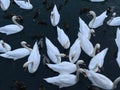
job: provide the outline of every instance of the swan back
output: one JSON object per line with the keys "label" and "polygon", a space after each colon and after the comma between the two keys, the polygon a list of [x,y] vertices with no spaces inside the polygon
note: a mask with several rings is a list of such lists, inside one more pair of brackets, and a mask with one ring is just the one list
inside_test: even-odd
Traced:
{"label": "swan back", "polygon": [[55,26],[59,23],[60,19],[60,14],[59,13],[56,5],[54,5],[53,10],[52,9],[50,19],[53,26]]}
{"label": "swan back", "polygon": [[47,49],[47,53],[50,59],[55,63],[61,62],[61,57],[57,57],[55,56],[60,54],[60,53],[57,47],[46,37],[46,41],[45,39]]}
{"label": "swan back", "polygon": [[32,73],[36,72],[37,68],[38,69],[41,59],[41,55],[40,55],[37,43],[36,41],[33,47],[33,49],[29,57],[28,56],[28,61],[32,61],[32,63],[28,65],[28,69],[30,73]]}
{"label": "swan back", "polygon": [[[103,65],[105,56],[108,50],[108,48],[107,48],[103,50],[92,58],[90,61],[89,66],[88,66],[90,70],[92,70],[96,72],[97,72],[100,66],[100,69]],[[95,66],[98,65],[97,67]]]}
{"label": "swan back", "polygon": [[1,4],[0,5],[3,11],[5,11],[9,8],[10,4],[10,0],[0,0]]}
{"label": "swan back", "polygon": [[70,48],[69,53],[69,59],[71,63],[75,63],[78,59],[80,55],[81,51],[80,39],[78,37],[76,40]]}
{"label": "swan back", "polygon": [[110,90],[113,89],[113,83],[110,79],[103,75],[98,73],[94,73],[96,72],[90,70],[84,69],[85,72],[88,78],[92,83],[94,85],[101,88],[106,90]]}
{"label": "swan back", "polygon": [[70,45],[70,41],[68,37],[63,30],[64,29],[60,29],[57,25],[57,30],[58,38],[57,38],[60,44],[66,49],[68,49]]}

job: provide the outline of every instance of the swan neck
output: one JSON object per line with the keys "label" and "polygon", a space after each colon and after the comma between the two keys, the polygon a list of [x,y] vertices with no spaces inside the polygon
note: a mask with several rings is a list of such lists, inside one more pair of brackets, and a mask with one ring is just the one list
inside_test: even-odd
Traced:
{"label": "swan neck", "polygon": [[30,51],[32,51],[32,49],[28,47],[24,44],[21,44],[22,46]]}
{"label": "swan neck", "polygon": [[117,88],[117,86],[120,81],[120,77],[119,77],[116,79],[115,80],[113,83],[113,89]]}
{"label": "swan neck", "polygon": [[28,62],[24,63],[23,67],[27,67],[28,65],[34,63],[31,61],[26,61]]}
{"label": "swan neck", "polygon": [[92,25],[93,25],[95,21],[96,17],[96,15],[94,11],[91,15],[93,16],[92,23],[91,21]]}
{"label": "swan neck", "polygon": [[98,48],[97,47],[97,43],[94,48],[93,52],[91,56],[95,56],[96,52]]}
{"label": "swan neck", "polygon": [[79,75],[82,71],[84,69],[81,68],[79,69],[77,69],[76,76],[76,80],[78,83],[79,79]]}
{"label": "swan neck", "polygon": [[16,17],[13,17],[12,19],[13,23],[14,23],[21,28],[24,28],[16,21]]}
{"label": "swan neck", "polygon": [[112,21],[114,18],[114,16],[109,19],[111,20],[108,20],[107,24],[109,25]]}
{"label": "swan neck", "polygon": [[57,63],[61,63],[61,59],[59,58],[64,57],[65,57],[65,55],[61,53],[62,54],[58,54],[56,55],[57,59]]}

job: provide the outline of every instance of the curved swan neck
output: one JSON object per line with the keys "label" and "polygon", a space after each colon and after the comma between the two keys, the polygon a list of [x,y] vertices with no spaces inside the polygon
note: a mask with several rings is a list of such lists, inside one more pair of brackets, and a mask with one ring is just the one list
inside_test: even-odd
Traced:
{"label": "curved swan neck", "polygon": [[99,45],[97,44],[96,44],[93,51],[92,56],[91,54],[92,57],[95,56],[97,49],[101,48],[97,46]]}
{"label": "curved swan neck", "polygon": [[117,88],[117,86],[120,81],[120,77],[119,77],[116,79],[115,80],[113,83],[113,89]]}
{"label": "curved swan neck", "polygon": [[78,60],[76,64],[77,70],[81,67],[80,66],[78,66],[84,63],[84,61],[82,60]]}
{"label": "curved swan neck", "polygon": [[61,63],[61,61],[60,57],[65,57],[66,55],[62,53],[60,54],[58,54],[56,55],[57,59],[57,63]]}
{"label": "curved swan neck", "polygon": [[28,62],[24,63],[23,68],[27,67],[28,65],[33,63],[33,61],[26,61]]}
{"label": "curved swan neck", "polygon": [[33,50],[25,45],[26,44],[21,43],[22,46],[30,51],[31,51]]}
{"label": "curved swan neck", "polygon": [[13,16],[12,19],[13,23],[14,23],[21,28],[23,28],[16,20],[17,16]]}
{"label": "curved swan neck", "polygon": [[79,79],[79,74],[83,72],[83,69],[81,68],[79,69],[77,69],[76,76],[76,80],[78,83]]}
{"label": "curved swan neck", "polygon": [[90,11],[93,12],[91,14],[93,17],[91,24],[92,22],[92,26],[93,25],[95,21],[96,17],[96,15],[94,11]]}

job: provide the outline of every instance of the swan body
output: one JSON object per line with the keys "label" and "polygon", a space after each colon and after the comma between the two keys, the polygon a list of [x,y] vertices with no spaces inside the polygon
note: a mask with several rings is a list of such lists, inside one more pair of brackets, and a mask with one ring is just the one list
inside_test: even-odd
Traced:
{"label": "swan body", "polygon": [[32,73],[36,72],[39,66],[40,62],[41,56],[39,52],[37,43],[36,41],[31,52],[28,58],[28,61],[22,66],[24,67],[28,67],[28,71],[31,73]]}
{"label": "swan body", "polygon": [[3,11],[5,11],[9,8],[10,4],[10,0],[0,0],[0,6]]}
{"label": "swan body", "polygon": [[15,61],[15,60],[23,58],[31,53],[31,49],[26,46],[25,47],[26,42],[21,42],[22,46],[24,43],[24,48],[20,48],[10,51],[7,52],[3,54],[0,54],[0,56],[5,58],[12,59]]}
{"label": "swan body", "polygon": [[120,68],[120,29],[118,27],[117,29],[115,41],[118,49],[117,56],[117,58],[116,59],[119,66]]}
{"label": "swan body", "polygon": [[96,72],[100,69],[98,68],[101,68],[103,65],[105,56],[108,50],[108,48],[105,48],[105,49],[101,51],[101,52],[96,55],[91,59],[88,67],[89,67],[89,70],[92,70]]}
{"label": "swan body", "polygon": [[100,49],[100,44],[96,44],[95,47],[95,49],[93,46],[91,42],[83,35],[79,32],[78,31],[78,36],[81,40],[81,47],[84,52],[88,55],[92,57],[95,56],[97,49]]}
{"label": "swan body", "polygon": [[14,1],[20,8],[29,10],[33,8],[33,6],[30,2],[30,0],[25,1],[23,0],[14,0]]}
{"label": "swan body", "polygon": [[107,19],[107,11],[104,11],[103,13],[96,17],[96,15],[94,11],[89,11],[89,14],[93,16],[93,18],[89,23],[89,27],[92,28],[97,28],[101,26],[101,24],[102,26],[105,19],[106,17]]}
{"label": "swan body", "polygon": [[110,20],[107,21],[107,25],[112,26],[120,26],[120,17],[115,17],[116,15],[116,13],[113,13],[112,18],[111,16]]}
{"label": "swan body", "polygon": [[91,35],[92,33],[96,33],[95,32],[94,30],[89,28],[87,24],[79,17],[79,30],[85,37],[86,35],[86,39],[87,37],[90,41]]}
{"label": "swan body", "polygon": [[54,71],[59,73],[62,74],[69,74],[74,72],[78,70],[76,69],[80,67],[77,65],[82,64],[84,64],[84,61],[82,60],[77,60],[79,61],[75,64],[70,62],[64,61],[58,64],[47,64],[48,67]]}
{"label": "swan body", "polygon": [[15,24],[6,25],[2,27],[0,27],[0,33],[5,33],[7,35],[13,34],[21,31],[21,29],[22,31],[24,27],[16,22],[17,16],[13,16],[12,19],[12,20]]}
{"label": "swan body", "polygon": [[48,56],[50,59],[51,60],[53,61],[51,62],[58,63],[59,63],[58,60],[61,62],[61,57],[57,57],[56,55],[60,55],[60,53],[57,47],[47,38],[46,37],[45,43],[46,41],[47,52]]}
{"label": "swan body", "polygon": [[93,85],[101,88],[107,90],[115,89],[116,88],[118,83],[119,83],[120,79],[120,77],[119,77],[113,82],[108,78],[104,75],[97,73],[91,70],[84,69],[84,73],[86,74],[88,78],[92,83]]}
{"label": "swan body", "polygon": [[89,0],[92,2],[102,2],[106,0],[104,0]]}
{"label": "swan body", "polygon": [[69,55],[69,59],[71,63],[75,63],[78,59],[81,53],[81,49],[80,40],[78,37],[76,40],[70,48]]}
{"label": "swan body", "polygon": [[70,46],[70,42],[69,38],[65,33],[62,28],[61,30],[57,25],[57,30],[58,38],[57,38],[61,45],[66,49],[68,49]]}
{"label": "swan body", "polygon": [[0,52],[4,53],[10,51],[11,51],[11,46],[3,41],[4,40],[0,40]]}
{"label": "swan body", "polygon": [[50,18],[52,26],[53,25],[54,26],[58,25],[58,24],[60,20],[60,14],[59,13],[56,5],[54,5],[54,7],[52,11],[51,12]]}

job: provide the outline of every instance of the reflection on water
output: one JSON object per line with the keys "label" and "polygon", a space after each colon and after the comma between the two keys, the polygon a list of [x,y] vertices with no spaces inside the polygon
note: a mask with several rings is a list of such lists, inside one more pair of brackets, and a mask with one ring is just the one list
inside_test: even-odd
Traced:
{"label": "reflection on water", "polygon": [[[104,11],[110,6],[114,6],[115,7],[114,11],[116,12],[119,17],[120,15],[120,1],[118,0],[107,0],[106,2],[98,3],[93,3],[88,0],[31,0],[31,4],[32,3],[34,8],[31,10],[26,10],[20,9],[17,5],[13,3],[13,0],[11,0],[11,2],[10,6],[8,10],[4,12],[0,9],[0,26],[3,26],[14,22],[11,21],[11,16],[15,14],[23,17],[23,22],[24,30],[21,32],[11,35],[8,36],[4,34],[0,34],[0,39],[2,39],[7,42],[12,46],[12,49],[15,49],[21,47],[20,43],[22,40],[26,41],[31,44],[31,48],[36,40],[40,40],[40,36],[43,35],[48,37],[53,43],[53,44],[59,48],[60,52],[64,52],[67,54],[69,53],[69,49],[65,50],[62,47],[57,40],[57,36],[56,27],[51,26],[50,17],[50,13],[52,9],[54,4],[57,4],[61,16],[60,20],[59,27],[63,28],[65,32],[68,36],[70,38],[71,44],[71,46],[77,37],[77,33],[79,29],[78,17],[80,16],[84,21],[88,24],[92,17],[85,14],[80,14],[80,10],[84,8],[89,8],[97,13],[95,14],[97,15],[101,14]],[[45,90],[43,86],[45,86],[46,90],[52,89],[53,90],[58,90],[58,87],[51,84],[49,84],[42,79],[45,78],[55,76],[59,74],[52,71],[42,63],[43,62],[41,59],[41,63],[39,67],[37,72],[35,74],[31,74],[24,70],[22,66],[26,62],[28,57],[18,60],[14,62],[11,60],[0,57],[0,89],[3,90],[10,90],[10,88],[14,80],[20,81],[24,82],[27,87],[27,90],[39,90],[40,87],[41,89],[40,90]],[[101,44],[101,50],[102,50],[107,47],[109,48],[108,52],[105,58],[104,68],[101,73],[105,75],[113,81],[120,75],[120,70],[116,61],[116,57],[114,57],[117,50],[117,47],[114,40],[116,36],[116,27],[111,27],[106,25],[106,21],[111,17],[108,17],[102,26],[96,29],[96,36],[91,38],[91,42],[92,42],[94,46],[97,42]],[[81,75],[80,76],[80,81],[75,85],[71,87],[59,89],[62,90],[75,90],[73,89],[79,90],[77,89],[84,90],[88,90],[87,86],[91,84],[89,80]],[[87,64],[88,65],[91,58],[87,56],[83,51],[79,59],[83,59]],[[44,47],[40,50],[41,55],[47,55],[46,51],[46,47],[44,43]],[[119,90],[119,87],[118,89],[115,90]]]}

